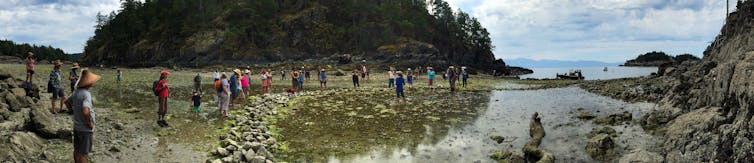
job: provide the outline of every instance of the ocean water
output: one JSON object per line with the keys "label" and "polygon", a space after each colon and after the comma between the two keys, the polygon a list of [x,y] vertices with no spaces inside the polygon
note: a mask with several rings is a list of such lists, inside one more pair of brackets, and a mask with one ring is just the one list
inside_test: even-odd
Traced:
{"label": "ocean water", "polygon": [[560,74],[567,73],[572,70],[579,69],[581,70],[585,80],[600,80],[621,78],[646,76],[651,74],[657,72],[658,68],[656,67],[629,67],[613,66],[609,66],[607,71],[603,71],[604,67],[571,67],[549,68],[533,68],[534,73],[519,76],[522,79],[530,78],[541,79],[552,79],[556,78],[556,74]]}

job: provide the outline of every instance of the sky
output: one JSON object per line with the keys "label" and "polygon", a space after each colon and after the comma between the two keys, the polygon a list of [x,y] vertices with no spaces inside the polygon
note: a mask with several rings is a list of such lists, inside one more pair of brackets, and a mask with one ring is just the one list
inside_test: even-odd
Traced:
{"label": "sky", "polygon": [[[477,18],[490,31],[496,58],[511,59],[517,58],[563,60],[588,60],[608,62],[619,62],[634,58],[639,54],[651,51],[662,51],[672,54],[688,53],[701,56],[703,51],[719,32],[724,22],[725,10],[725,1],[715,0],[447,0],[454,9],[459,9]],[[0,38],[20,42],[58,47],[69,53],[81,53],[87,39],[93,36],[95,21],[95,16],[98,12],[107,13],[119,9],[119,0],[4,0],[0,5]]]}

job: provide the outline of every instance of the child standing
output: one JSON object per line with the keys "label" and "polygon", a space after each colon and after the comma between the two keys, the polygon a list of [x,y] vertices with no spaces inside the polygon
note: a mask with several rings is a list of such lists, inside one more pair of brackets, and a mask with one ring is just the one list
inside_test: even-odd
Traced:
{"label": "child standing", "polygon": [[122,80],[122,73],[120,69],[117,70],[116,79],[117,83],[120,83]]}
{"label": "child standing", "polygon": [[352,79],[354,87],[357,88],[360,86],[359,83],[359,73],[358,75],[357,70],[353,70],[352,73]]}
{"label": "child standing", "polygon": [[412,69],[411,68],[408,68],[407,75],[408,86],[410,90],[412,87],[413,80],[413,76]]}
{"label": "child standing", "polygon": [[194,90],[192,98],[193,104],[193,108],[194,116],[197,117],[200,110],[201,101],[201,97],[196,90],[195,92]]}
{"label": "child standing", "polygon": [[397,99],[400,104],[400,99],[402,98],[405,102],[405,95],[403,91],[403,87],[405,83],[402,72],[399,71],[397,72],[398,76],[396,79],[395,83],[397,98]]}

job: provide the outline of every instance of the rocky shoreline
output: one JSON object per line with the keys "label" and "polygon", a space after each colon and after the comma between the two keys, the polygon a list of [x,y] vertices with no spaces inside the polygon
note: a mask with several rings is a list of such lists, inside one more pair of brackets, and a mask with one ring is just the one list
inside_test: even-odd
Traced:
{"label": "rocky shoreline", "polygon": [[40,97],[39,88],[35,83],[31,89],[24,89],[23,86],[24,81],[13,77],[10,73],[0,69],[0,112],[0,146],[9,147],[0,151],[0,160],[11,161],[38,162],[64,162],[65,159],[58,156],[60,153],[51,151],[58,147],[67,145],[66,141],[71,141],[72,129],[71,124],[65,122],[71,122],[71,117],[66,115],[57,116],[50,113],[47,106],[50,103],[48,98]]}

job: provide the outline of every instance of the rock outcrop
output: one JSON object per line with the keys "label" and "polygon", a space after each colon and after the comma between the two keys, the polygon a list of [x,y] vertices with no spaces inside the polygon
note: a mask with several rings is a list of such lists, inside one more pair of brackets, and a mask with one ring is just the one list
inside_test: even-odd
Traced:
{"label": "rock outcrop", "polygon": [[528,160],[539,163],[551,163],[555,161],[555,157],[550,153],[542,149],[539,149],[539,146],[542,140],[545,135],[545,132],[540,119],[539,115],[536,111],[532,116],[530,124],[529,134],[531,138],[523,148],[524,155]]}
{"label": "rock outcrop", "polygon": [[665,132],[665,138],[661,153],[668,162],[754,162],[754,117],[754,52],[754,1],[744,1],[737,4],[737,10],[729,15],[720,35],[716,37],[713,43],[705,50],[703,60],[690,64],[680,64],[664,76],[675,79],[673,85],[660,103],[660,108],[644,117],[642,123],[646,126],[662,127]]}

